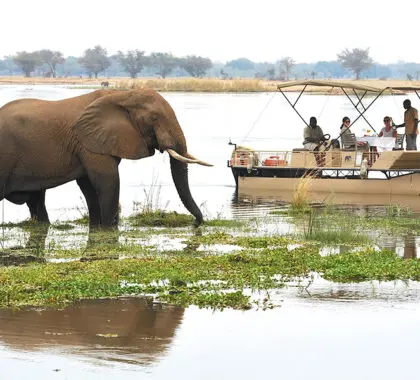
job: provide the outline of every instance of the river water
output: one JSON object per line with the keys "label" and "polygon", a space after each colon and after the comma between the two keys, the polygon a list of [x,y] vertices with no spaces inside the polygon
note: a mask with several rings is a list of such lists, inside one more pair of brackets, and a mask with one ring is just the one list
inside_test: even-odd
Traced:
{"label": "river water", "polygon": [[[233,94],[162,93],[174,109],[187,140],[189,152],[202,159],[215,165],[211,168],[193,165],[189,166],[191,190],[206,217],[239,217],[259,212],[260,208],[272,207],[281,203],[281,199],[253,199],[251,206],[249,199],[238,200],[235,194],[235,184],[231,171],[226,167],[232,151],[232,146],[228,145],[229,140],[238,144],[253,146],[257,149],[290,149],[302,146],[303,123],[279,93]],[[120,166],[121,189],[120,200],[123,215],[133,214],[133,202],[153,202],[153,206],[184,212],[184,208],[178,197],[171,178],[168,155],[157,153],[152,157],[135,161],[123,160]],[[344,96],[307,95],[300,98],[297,107],[307,121],[310,116],[316,116],[325,133],[330,133],[333,138],[338,136],[342,117],[347,114],[353,121],[358,114]],[[86,208],[81,192],[74,181],[47,191],[46,205],[52,221],[78,218]],[[2,85],[0,89],[0,106],[12,100],[26,97],[56,100],[83,94],[93,90],[60,86],[34,85]],[[378,131],[381,127],[384,112],[393,117],[396,123],[402,122],[403,109],[401,96],[381,97],[369,110],[367,115],[372,124]],[[29,213],[26,207],[3,202],[2,206],[2,221],[7,222],[15,222],[28,218]],[[364,133],[364,128],[370,128],[363,120],[359,120],[351,129],[358,135]],[[296,98],[297,94],[291,94],[291,98]]]}
{"label": "river water", "polygon": [[[249,379],[274,377],[288,379],[385,379],[408,378],[417,374],[418,344],[420,337],[418,322],[420,294],[418,283],[384,283],[334,284],[318,279],[306,289],[297,286],[279,290],[273,296],[273,303],[278,306],[274,310],[222,311],[201,310],[195,307],[185,309],[164,305],[158,305],[139,299],[87,301],[61,311],[40,310],[0,311],[0,379],[166,379],[230,379],[234,378]],[[279,147],[286,149],[301,146],[303,124],[279,94],[223,94],[163,93],[176,113],[185,134],[190,153],[216,165],[212,168],[190,165],[190,182],[193,195],[207,217],[244,218],[257,215],[266,215],[269,210],[281,207],[282,200],[270,199],[247,200],[236,198],[233,176],[225,164],[232,150],[227,141],[268,149]],[[133,212],[135,202],[145,203],[151,197],[154,206],[185,212],[173,186],[167,154],[157,154],[153,157],[137,161],[124,161],[120,164],[122,213],[127,216]],[[341,119],[345,114],[354,120],[356,114],[341,96],[312,96],[303,97],[300,109],[306,120],[315,115],[325,132],[337,137]],[[80,191],[74,182],[47,191],[47,206],[52,222],[78,218],[85,208]],[[0,106],[13,99],[32,97],[53,100],[79,95],[92,90],[50,86],[0,86]],[[380,99],[369,112],[370,120],[381,126],[384,113],[392,116],[397,123],[402,122],[402,96]],[[416,257],[418,237],[400,237],[387,243],[402,256]],[[14,222],[26,219],[30,215],[25,207],[2,201],[2,222]],[[366,125],[357,123],[353,128],[358,135]]]}

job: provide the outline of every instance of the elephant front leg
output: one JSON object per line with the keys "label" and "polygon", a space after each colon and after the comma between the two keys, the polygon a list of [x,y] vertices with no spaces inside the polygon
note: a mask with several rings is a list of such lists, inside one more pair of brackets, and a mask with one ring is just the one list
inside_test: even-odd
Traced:
{"label": "elephant front leg", "polygon": [[118,207],[120,186],[119,176],[118,175],[115,177],[109,178],[102,181],[101,180],[100,189],[98,193],[99,197],[99,203],[101,211],[101,227],[117,227],[119,219]]}
{"label": "elephant front leg", "polygon": [[[93,160],[88,160],[90,161],[84,165],[88,176],[89,181],[96,193],[100,211],[100,227],[116,227],[118,224],[118,207],[120,186],[120,182],[118,170],[119,159],[112,157],[100,155],[94,155]],[[95,210],[93,210],[94,213],[92,223],[96,222],[97,216]]]}
{"label": "elephant front leg", "polygon": [[85,177],[77,179],[77,183],[81,190],[86,200],[87,205],[89,213],[89,223],[90,227],[99,227],[101,224],[101,211],[98,196],[96,191],[94,187],[90,181],[88,177]]}

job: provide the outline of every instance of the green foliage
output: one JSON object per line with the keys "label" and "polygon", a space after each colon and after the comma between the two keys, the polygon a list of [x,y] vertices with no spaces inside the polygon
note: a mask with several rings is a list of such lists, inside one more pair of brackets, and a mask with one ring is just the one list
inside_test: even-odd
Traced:
{"label": "green foliage", "polygon": [[176,212],[167,212],[159,210],[151,210],[149,211],[144,211],[140,213],[130,217],[129,220],[133,225],[138,227],[141,226],[164,227],[177,227],[190,226],[194,223],[194,219],[191,215],[183,214],[179,214]]}
{"label": "green foliage", "polygon": [[54,78],[56,78],[56,68],[57,64],[63,64],[65,60],[62,53],[58,51],[53,51],[44,49],[44,50],[39,51],[40,56],[43,63],[47,64],[50,70],[50,75]]}
{"label": "green foliage", "polygon": [[79,63],[86,68],[90,77],[93,73],[96,79],[99,73],[107,69],[111,64],[109,59],[107,56],[107,50],[99,45],[96,45],[93,49],[89,49],[85,50],[83,56],[79,59]]}
{"label": "green foliage", "polygon": [[234,69],[243,70],[247,70],[254,69],[254,63],[250,60],[246,58],[239,58],[234,60],[233,60],[226,63],[227,68],[228,67],[232,67]]}
{"label": "green foliage", "polygon": [[13,58],[13,61],[24,71],[25,75],[25,77],[30,77],[31,73],[35,70],[35,67],[39,66],[42,64],[42,60],[40,55],[39,52],[32,52],[20,51],[22,52],[18,52]]}
{"label": "green foliage", "polygon": [[199,56],[191,55],[184,58],[180,59],[180,66],[193,77],[201,77],[205,75],[206,71],[212,67],[212,63],[210,59],[201,57]]}
{"label": "green foliage", "polygon": [[171,53],[152,53],[150,56],[150,66],[155,69],[156,74],[157,74],[163,78],[166,78],[174,69],[179,63],[179,59],[175,58]]}
{"label": "green foliage", "polygon": [[136,49],[137,50],[130,50],[125,53],[119,50],[116,57],[119,62],[125,71],[128,72],[131,78],[136,78],[143,68],[149,62],[148,58],[144,56],[144,51],[140,51]]}
{"label": "green foliage", "polygon": [[369,55],[369,48],[363,49],[356,48],[351,50],[347,49],[343,50],[341,53],[337,54],[337,58],[341,63],[344,68],[349,69],[356,75],[356,79],[360,79],[360,75],[361,71],[368,69],[373,63],[373,59]]}

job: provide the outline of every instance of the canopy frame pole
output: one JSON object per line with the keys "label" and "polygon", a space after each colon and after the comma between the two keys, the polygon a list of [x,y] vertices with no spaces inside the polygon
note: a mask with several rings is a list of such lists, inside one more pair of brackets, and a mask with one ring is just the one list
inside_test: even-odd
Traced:
{"label": "canopy frame pole", "polygon": [[[356,93],[356,97],[360,100],[359,101],[356,105],[353,100],[345,90],[342,86],[341,88],[342,90],[359,114],[359,115],[350,126],[354,124],[360,117],[364,117],[363,118],[373,131],[376,132],[375,128],[371,125],[369,121],[365,118],[364,114],[369,108],[377,99],[381,94],[382,94],[383,90],[377,96],[367,107],[364,106],[362,100],[365,95],[367,91],[365,91],[365,94],[360,98]],[[362,113],[357,106],[359,103],[362,104],[363,109],[364,109]]]}
{"label": "canopy frame pole", "polygon": [[279,87],[279,90],[289,104],[292,108],[297,114],[299,116],[306,126],[310,126],[309,125],[298,111],[295,106],[303,93],[305,90],[307,86],[306,84],[300,93],[294,104],[292,104],[292,103],[283,91]]}
{"label": "canopy frame pole", "polygon": [[[364,112],[365,114],[367,111],[373,104],[382,94],[385,90],[386,89],[382,89],[372,101],[366,108],[363,112],[361,112],[358,110],[360,114],[354,121],[351,125],[352,125],[361,117],[362,117],[367,121],[364,116]],[[376,131],[372,126],[372,128],[376,133]],[[370,125],[369,122],[368,124]]]}
{"label": "canopy frame pole", "polygon": [[360,103],[360,105],[364,108],[362,109],[365,109],[365,105],[363,104],[363,100],[364,96],[368,93],[367,92],[366,90],[363,95],[359,98],[359,97],[356,91],[355,90],[354,88],[353,91],[353,92],[356,97],[358,100],[358,101],[355,107],[358,107]]}
{"label": "canopy frame pole", "polygon": [[306,89],[307,85],[306,84],[300,93],[293,106],[295,106],[298,102],[301,96],[304,92]]}

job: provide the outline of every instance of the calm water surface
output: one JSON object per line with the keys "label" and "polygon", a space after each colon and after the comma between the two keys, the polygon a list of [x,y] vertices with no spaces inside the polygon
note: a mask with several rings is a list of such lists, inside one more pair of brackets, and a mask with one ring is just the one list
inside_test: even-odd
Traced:
{"label": "calm water surface", "polygon": [[186,309],[152,304],[138,299],[87,301],[62,311],[37,310],[0,312],[0,376],[6,379],[110,379],[118,378],[133,379],[143,378],[152,379],[233,379],[277,378],[290,379],[402,379],[417,375],[418,344],[420,337],[418,322],[420,294],[417,285],[396,283],[345,285],[334,285],[321,281],[313,284],[307,289],[292,287],[277,292],[272,298],[279,307],[265,311],[232,311],[214,312],[191,307]]}
{"label": "calm water surface", "polygon": [[[420,293],[418,284],[389,283],[333,284],[318,279],[307,288],[291,286],[272,295],[276,308],[272,310],[231,311],[215,312],[191,307],[185,309],[159,305],[137,299],[87,301],[62,311],[37,310],[13,311],[0,311],[0,379],[136,379],[140,378],[161,379],[175,378],[184,379],[249,379],[274,377],[288,379],[387,379],[408,378],[417,375],[418,344],[420,337],[418,324]],[[247,218],[251,216],[266,216],[268,212],[283,205],[282,199],[238,199],[235,195],[234,179],[225,164],[233,148],[226,143],[230,140],[262,148],[281,147],[285,149],[301,146],[302,123],[279,94],[173,94],[163,94],[174,108],[187,139],[189,152],[215,165],[212,169],[190,165],[190,182],[193,195],[207,217]],[[152,196],[154,206],[185,212],[173,186],[167,154],[157,154],[153,157],[137,161],[124,160],[120,166],[122,213],[129,216],[135,209],[134,202],[143,203]],[[339,97],[309,96],[302,99],[301,108],[304,117],[316,116],[325,133],[337,136],[341,118],[346,115],[354,120],[355,112]],[[74,182],[47,191],[47,206],[52,222],[78,218],[86,209],[80,191]],[[0,86],[0,105],[17,98],[32,97],[54,100],[78,95],[91,91],[57,86]],[[368,115],[380,126],[385,112],[398,123],[402,122],[402,97],[389,97],[378,101]],[[418,237],[385,238],[383,243],[405,257],[417,257]],[[3,222],[16,222],[28,218],[29,214],[25,206],[17,206],[4,201],[0,204]],[[361,134],[365,125],[357,123],[352,129]]]}

